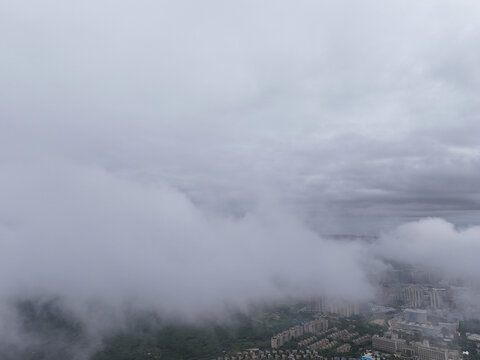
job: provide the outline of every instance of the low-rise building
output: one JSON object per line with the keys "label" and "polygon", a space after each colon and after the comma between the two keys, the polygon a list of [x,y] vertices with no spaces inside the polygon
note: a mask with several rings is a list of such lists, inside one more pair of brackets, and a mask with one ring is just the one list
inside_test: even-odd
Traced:
{"label": "low-rise building", "polygon": [[406,341],[402,339],[381,337],[375,334],[372,338],[372,345],[373,349],[381,351],[383,351],[391,353],[401,352],[406,342]]}
{"label": "low-rise building", "polygon": [[303,329],[305,333],[306,332],[314,334],[318,334],[328,329],[328,320],[324,318],[314,320],[310,321],[303,325]]}
{"label": "low-rise building", "polygon": [[376,350],[408,356],[413,356],[419,360],[458,360],[459,356],[458,352],[442,348],[429,346],[428,340],[422,343],[417,342],[409,344],[404,340],[396,337],[389,338],[376,336],[372,336],[372,347]]}
{"label": "low-rise building", "polygon": [[351,349],[351,345],[347,343],[345,344],[344,344],[340,346],[336,349],[337,353],[342,353],[349,352]]}

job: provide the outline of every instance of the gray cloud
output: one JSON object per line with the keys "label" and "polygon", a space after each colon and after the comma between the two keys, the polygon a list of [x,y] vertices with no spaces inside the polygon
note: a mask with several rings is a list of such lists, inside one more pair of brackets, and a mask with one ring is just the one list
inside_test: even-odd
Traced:
{"label": "gray cloud", "polygon": [[[214,215],[194,205],[182,192],[164,184],[148,184],[113,175],[100,167],[76,166],[63,162],[43,162],[32,164],[11,165],[0,177],[0,187],[10,190],[3,197],[0,213],[2,219],[0,245],[0,334],[9,333],[0,343],[0,354],[6,345],[23,348],[43,343],[44,339],[24,332],[15,310],[17,302],[26,299],[39,299],[47,304],[54,299],[58,299],[57,307],[82,326],[85,338],[69,344],[67,338],[54,340],[61,347],[66,347],[83,359],[112,331],[126,328],[129,314],[133,312],[152,312],[166,319],[229,321],[230,310],[246,311],[254,304],[306,298],[327,293],[333,296],[362,299],[370,298],[373,289],[368,279],[367,249],[356,243],[339,243],[321,238],[269,198],[257,199],[257,208],[240,217]],[[378,261],[374,266],[383,267]]]}
{"label": "gray cloud", "polygon": [[[168,186],[140,184],[113,176],[100,168],[76,167],[56,162],[17,167],[8,172],[17,174],[14,178],[1,177],[1,186],[10,190],[2,200],[2,217],[4,221],[2,243],[2,255],[3,293],[37,290],[43,292],[66,295],[87,299],[98,296],[111,300],[140,295],[149,302],[154,302],[171,310],[187,311],[218,306],[218,301],[231,300],[244,303],[254,295],[271,299],[295,295],[297,291],[314,294],[327,290],[341,295],[352,294],[367,283],[364,274],[353,271],[361,260],[360,247],[353,244],[343,245],[321,239],[290,215],[268,200],[241,219],[211,216],[197,208],[180,192]],[[335,259],[342,255],[350,262],[339,267]],[[351,286],[337,288],[336,283],[341,278]],[[332,279],[327,273],[334,268],[339,275]],[[275,278],[282,279],[283,286],[276,286]]]}
{"label": "gray cloud", "polygon": [[479,267],[478,260],[480,232],[480,226],[475,226],[464,228],[456,228],[453,224],[437,217],[404,224],[392,231],[383,235],[380,241],[376,243],[374,252],[384,257],[415,265],[422,265],[435,270],[451,278],[461,278],[478,281]]}
{"label": "gray cloud", "polygon": [[[479,150],[475,135],[479,132],[477,93],[479,89],[478,60],[479,30],[475,20],[479,7],[471,2],[439,2],[388,4],[368,0],[360,4],[307,2],[301,7],[282,2],[260,4],[251,2],[226,6],[220,2],[171,4],[164,2],[129,3],[85,2],[74,7],[54,1],[45,6],[26,1],[5,3],[2,18],[3,45],[1,97],[3,160],[30,159],[57,157],[76,163],[92,164],[153,182],[167,182],[187,193],[196,203],[211,208],[247,208],[259,187],[274,188],[291,204],[297,205],[318,229],[336,223],[329,231],[375,232],[407,219],[440,214],[456,222],[471,224],[464,211],[478,211]],[[383,227],[365,216],[389,215]],[[361,224],[352,223],[351,218],[363,217]]]}

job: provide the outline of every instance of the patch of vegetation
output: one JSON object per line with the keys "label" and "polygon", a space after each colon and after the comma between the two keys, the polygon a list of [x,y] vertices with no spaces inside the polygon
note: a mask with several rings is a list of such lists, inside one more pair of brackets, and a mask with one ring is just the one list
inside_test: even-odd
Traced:
{"label": "patch of vegetation", "polygon": [[194,326],[190,325],[170,325],[155,329],[148,328],[144,331],[119,334],[108,341],[105,348],[93,356],[91,360],[144,360],[151,359],[158,360],[162,359],[175,360],[211,359],[221,354],[232,354],[250,348],[264,348],[270,346],[270,338],[273,334],[272,330],[263,324],[244,315],[237,315],[236,320],[236,325],[231,327],[215,325]]}
{"label": "patch of vegetation", "polygon": [[465,335],[466,332],[480,334],[480,320],[476,319],[470,319],[468,320],[460,321],[459,327],[459,331],[461,335]]}
{"label": "patch of vegetation", "polygon": [[84,330],[79,322],[72,315],[65,311],[59,299],[32,299],[28,300],[19,300],[13,306],[13,310],[16,314],[19,321],[20,330],[22,333],[22,341],[19,345],[11,344],[6,345],[0,343],[0,358],[3,360],[61,360],[69,358],[73,358],[75,354],[79,353],[85,344],[85,339],[83,335]]}
{"label": "patch of vegetation", "polygon": [[462,356],[464,360],[480,360],[480,354],[477,349],[476,343],[474,341],[467,339],[466,333],[475,333],[480,334],[480,320],[474,319],[469,319],[471,320],[460,321],[459,327],[460,337],[458,343],[462,350],[463,351],[468,351],[469,355],[464,355]]}

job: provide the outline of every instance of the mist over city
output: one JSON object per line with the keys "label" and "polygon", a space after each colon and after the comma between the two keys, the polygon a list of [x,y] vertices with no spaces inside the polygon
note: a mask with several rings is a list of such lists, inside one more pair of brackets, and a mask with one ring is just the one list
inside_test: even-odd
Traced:
{"label": "mist over city", "polygon": [[480,360],[480,4],[475,1],[229,1],[59,1],[3,0],[0,4],[0,360],[147,360],[261,360],[265,359],[367,360]]}

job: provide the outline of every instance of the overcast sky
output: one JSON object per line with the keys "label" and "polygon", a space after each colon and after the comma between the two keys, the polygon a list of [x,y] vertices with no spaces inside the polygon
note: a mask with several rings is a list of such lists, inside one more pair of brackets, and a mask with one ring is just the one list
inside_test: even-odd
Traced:
{"label": "overcast sky", "polygon": [[[20,294],[60,294],[77,299],[97,296],[116,303],[128,296],[162,309],[195,312],[228,300],[244,304],[250,299],[275,299],[288,296],[328,293],[341,296],[371,295],[368,273],[384,268],[371,254],[416,262],[445,261],[458,249],[452,275],[480,271],[471,254],[478,252],[480,198],[480,2],[476,1],[152,1],[126,0],[44,1],[2,0],[0,8],[0,297],[7,298]],[[375,251],[356,243],[337,243],[319,238],[318,234],[386,234]],[[426,217],[444,218],[409,223]],[[405,240],[411,252],[401,252]]]}
{"label": "overcast sky", "polygon": [[116,177],[128,177],[131,181],[150,184],[165,183],[182,191],[201,208],[241,216],[255,207],[260,197],[272,197],[289,206],[320,233],[374,233],[397,223],[427,216],[440,216],[462,225],[478,223],[480,201],[479,92],[480,70],[480,7],[476,1],[362,1],[358,2],[216,1],[84,1],[75,3],[53,0],[45,2],[25,1],[2,1],[0,16],[0,115],[0,166],[3,174],[11,171],[10,166],[61,160],[69,165],[101,168]]}

